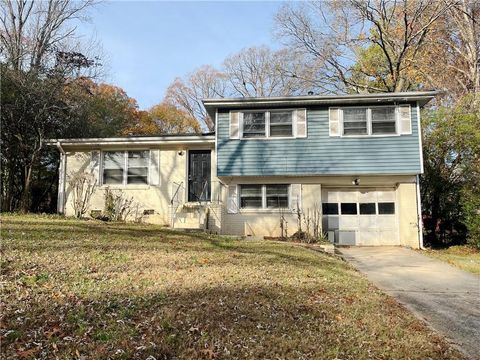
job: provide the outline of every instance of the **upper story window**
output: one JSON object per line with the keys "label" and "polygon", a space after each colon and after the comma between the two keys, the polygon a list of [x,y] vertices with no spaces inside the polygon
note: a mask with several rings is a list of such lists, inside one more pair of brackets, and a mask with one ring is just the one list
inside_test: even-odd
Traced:
{"label": "upper story window", "polygon": [[343,110],[343,135],[364,135],[368,134],[368,125],[367,112],[368,112],[366,108],[347,108]]}
{"label": "upper story window", "polygon": [[249,112],[243,114],[243,138],[251,138],[266,137],[266,118],[267,112]]}
{"label": "upper story window", "polygon": [[243,112],[242,131],[242,138],[259,138],[282,137],[293,137],[293,111],[285,110],[280,110],[278,111],[269,111],[247,112]]}
{"label": "upper story window", "polygon": [[103,184],[108,185],[144,184],[148,184],[149,150],[143,150],[141,151],[107,151],[103,152]]}
{"label": "upper story window", "polygon": [[346,108],[341,109],[343,135],[397,135],[397,112],[395,106],[380,106],[378,107],[368,107]]}
{"label": "upper story window", "polygon": [[270,112],[269,133],[269,137],[291,137],[293,134],[292,111],[276,111]]}

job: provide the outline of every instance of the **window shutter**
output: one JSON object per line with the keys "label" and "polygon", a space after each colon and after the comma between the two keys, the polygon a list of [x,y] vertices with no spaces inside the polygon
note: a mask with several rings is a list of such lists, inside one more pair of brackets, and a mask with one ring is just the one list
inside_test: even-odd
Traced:
{"label": "window shutter", "polygon": [[150,159],[149,180],[149,184],[153,186],[157,186],[160,185],[160,150],[156,149],[152,149],[154,150],[150,150]]}
{"label": "window shutter", "polygon": [[290,209],[294,212],[295,212],[302,207],[301,202],[301,184],[291,184],[290,197]]}
{"label": "window shutter", "polygon": [[330,108],[329,111],[329,135],[332,136],[340,136],[340,112],[338,108]]}
{"label": "window shutter", "polygon": [[227,210],[228,213],[233,214],[238,212],[238,202],[237,185],[229,185],[228,188]]}
{"label": "window shutter", "polygon": [[296,132],[296,137],[299,138],[303,138],[307,137],[307,116],[306,109],[296,109],[294,113],[295,118]]}
{"label": "window shutter", "polygon": [[412,134],[411,116],[411,112],[410,105],[400,105],[398,107],[399,129],[399,133],[402,134]]}
{"label": "window shutter", "polygon": [[91,173],[93,174],[96,185],[101,185],[100,172],[101,152],[98,150],[93,150],[91,153],[91,164],[90,162]]}
{"label": "window shutter", "polygon": [[230,139],[237,139],[239,138],[239,134],[240,118],[241,113],[237,111],[231,111],[230,114]]}

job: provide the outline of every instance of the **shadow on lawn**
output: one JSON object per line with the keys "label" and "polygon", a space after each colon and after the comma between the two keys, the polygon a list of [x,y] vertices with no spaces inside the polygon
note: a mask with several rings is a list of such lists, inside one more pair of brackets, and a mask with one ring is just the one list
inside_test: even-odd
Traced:
{"label": "shadow on lawn", "polygon": [[[61,357],[116,358],[146,358],[151,355],[158,359],[183,358],[241,358],[391,358],[397,356],[403,358],[453,358],[445,342],[430,332],[419,320],[414,320],[395,303],[386,301],[381,295],[365,300],[357,296],[350,301],[345,295],[331,292],[319,284],[312,286],[297,284],[275,286],[211,287],[200,290],[172,289],[169,293],[125,296],[114,296],[106,294],[99,299],[83,298],[73,295],[61,300],[44,295],[26,299],[20,304],[24,312],[16,313],[17,304],[9,304],[3,314],[3,328],[11,331],[6,337],[3,329],[2,353],[8,358],[18,357],[20,351],[32,350],[31,357],[46,358]],[[366,302],[377,308],[374,313]]]}
{"label": "shadow on lawn", "polygon": [[[254,257],[252,264],[261,256],[265,256],[262,262],[271,263],[278,261],[285,263],[291,262],[297,266],[317,266],[332,262],[329,257],[319,254],[312,256],[295,255],[288,252],[288,244],[278,244],[266,241],[236,240],[228,239],[205,233],[197,232],[183,232],[157,227],[145,228],[140,225],[117,223],[102,223],[91,221],[76,221],[69,224],[61,220],[50,221],[46,220],[31,227],[9,228],[9,221],[5,222],[5,230],[11,234],[6,236],[11,238],[8,248],[24,251],[59,252],[64,251],[93,251],[134,252],[140,250],[160,251],[164,250],[173,251],[204,252],[211,251],[215,252],[230,253],[232,257],[241,254]],[[149,263],[144,265],[149,268]]]}

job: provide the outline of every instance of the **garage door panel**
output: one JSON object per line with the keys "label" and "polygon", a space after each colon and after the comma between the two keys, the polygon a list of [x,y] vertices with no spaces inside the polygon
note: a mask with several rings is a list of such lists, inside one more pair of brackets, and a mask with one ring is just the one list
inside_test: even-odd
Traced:
{"label": "garage door panel", "polygon": [[377,200],[377,195],[375,191],[373,190],[367,190],[363,191],[359,191],[358,200],[360,202],[365,203],[376,202]]}
{"label": "garage door panel", "polygon": [[380,229],[387,229],[392,230],[396,228],[396,220],[394,215],[387,216],[385,215],[378,215],[377,218],[377,227]]}
{"label": "garage door panel", "polygon": [[353,202],[356,203],[358,200],[358,192],[356,191],[342,191],[338,192],[338,201],[342,203],[349,203]]}
{"label": "garage door panel", "polygon": [[335,203],[339,202],[339,198],[338,193],[337,191],[328,191],[324,197],[327,200],[323,202],[331,202]]}
{"label": "garage door panel", "polygon": [[358,217],[357,215],[342,215],[344,216],[339,216],[339,229],[342,230],[349,230],[353,229],[354,230],[358,229],[359,226]]}
{"label": "garage door panel", "polygon": [[[399,245],[398,231],[397,208],[395,204],[396,193],[393,189],[379,188],[358,188],[356,189],[325,189],[322,192],[322,202],[337,203],[340,211],[340,215],[323,215],[322,222],[325,231],[328,231],[329,238],[340,244],[352,244],[369,246],[376,245]],[[393,207],[388,208],[383,204],[381,208],[382,212],[378,214],[379,204],[384,203],[393,203]],[[354,204],[357,206],[356,211],[350,204]],[[355,214],[358,210],[359,214]]]}
{"label": "garage door panel", "polygon": [[323,216],[323,222],[322,220],[323,226],[323,228],[327,230],[338,230],[339,228],[339,216],[329,215],[327,216]]}
{"label": "garage door panel", "polygon": [[363,215],[359,216],[359,229],[362,230],[376,229],[377,227],[377,216],[375,215]]}

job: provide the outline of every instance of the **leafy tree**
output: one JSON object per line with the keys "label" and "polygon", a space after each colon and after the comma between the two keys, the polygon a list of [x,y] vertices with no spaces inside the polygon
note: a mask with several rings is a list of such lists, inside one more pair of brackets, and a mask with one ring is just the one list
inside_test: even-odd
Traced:
{"label": "leafy tree", "polygon": [[480,178],[480,99],[478,93],[465,96],[458,104],[451,108],[444,107],[427,111],[423,119],[423,134],[425,173],[422,177],[422,199],[427,218],[426,225],[427,238],[431,244],[447,244],[452,241],[460,242],[464,240],[467,232],[472,240],[478,233],[479,210],[477,206],[480,193],[478,182]]}
{"label": "leafy tree", "polygon": [[[318,68],[315,85],[330,92],[397,92],[411,89],[412,84],[408,79],[416,54],[428,45],[425,38],[438,20],[447,13],[453,5],[453,1],[442,2],[434,0],[403,1],[374,1],[350,0],[341,2],[314,2],[285,5],[276,16],[277,34],[292,51],[303,51],[311,66]],[[377,68],[371,65],[376,63],[381,65]]]}
{"label": "leafy tree", "polygon": [[87,78],[79,78],[69,83],[65,90],[65,95],[68,100],[70,108],[75,109],[79,124],[84,124],[84,129],[81,136],[88,137],[108,137],[121,135],[124,129],[134,123],[138,117],[139,110],[136,100],[128,96],[126,92],[119,87],[113,85],[102,83],[99,84]]}
{"label": "leafy tree", "polygon": [[146,111],[142,111],[137,114],[136,120],[133,125],[123,130],[123,133],[127,135],[152,135],[175,134],[182,134],[201,133],[201,128],[199,122],[191,115],[185,111],[178,108],[172,104],[163,102]]}
{"label": "leafy tree", "polygon": [[34,2],[5,0],[1,2],[0,13],[0,40],[2,48],[0,56],[2,82],[1,87],[2,106],[1,119],[2,130],[1,167],[1,180],[2,210],[20,209],[27,212],[30,208],[32,188],[36,171],[40,160],[45,139],[68,134],[72,129],[72,109],[69,105],[64,93],[65,86],[71,79],[84,75],[95,75],[96,61],[72,49],[78,45],[75,36],[75,27],[73,23],[83,17],[86,11],[94,2],[84,1],[55,0]]}

